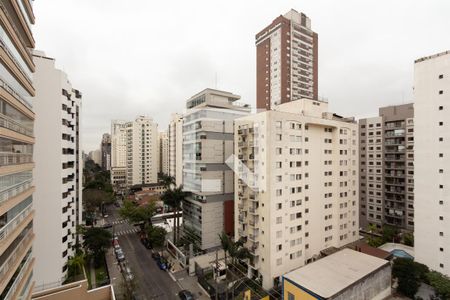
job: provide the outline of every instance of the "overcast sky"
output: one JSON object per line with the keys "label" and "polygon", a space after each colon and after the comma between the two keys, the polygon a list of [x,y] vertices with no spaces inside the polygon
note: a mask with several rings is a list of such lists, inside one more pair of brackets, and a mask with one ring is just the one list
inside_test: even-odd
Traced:
{"label": "overcast sky", "polygon": [[342,115],[361,117],[377,115],[378,107],[411,102],[412,93],[413,61],[417,58],[450,49],[450,0],[373,0],[369,1],[355,0],[293,0],[230,0],[226,1],[202,0],[157,1],[153,0],[36,0],[34,4],[36,19],[34,30],[37,47],[56,59],[57,66],[67,72],[73,86],[83,92],[83,149],[89,151],[98,148],[102,133],[109,132],[111,119],[133,120],[139,114],[153,117],[161,130],[166,130],[171,112],[183,112],[187,98],[207,87],[222,89],[241,95],[244,102],[255,105],[255,53],[254,36],[275,18],[293,8],[310,16],[313,30],[319,34],[319,95],[329,99],[331,111]]}

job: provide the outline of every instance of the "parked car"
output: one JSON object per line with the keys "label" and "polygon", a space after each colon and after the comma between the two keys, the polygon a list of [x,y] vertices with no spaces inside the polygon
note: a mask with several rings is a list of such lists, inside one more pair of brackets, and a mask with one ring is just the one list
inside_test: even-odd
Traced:
{"label": "parked car", "polygon": [[179,298],[185,300],[193,300],[194,298],[193,294],[190,291],[186,290],[181,290],[178,294]]}
{"label": "parked car", "polygon": [[117,243],[118,245],[118,237],[115,235],[113,238],[112,243],[114,247]]}
{"label": "parked car", "polygon": [[134,276],[131,271],[129,267],[126,267],[125,270],[125,278],[128,282],[129,281],[133,280]]}
{"label": "parked car", "polygon": [[156,262],[158,266],[160,269],[161,270],[165,270],[163,271],[167,270],[167,265],[166,261],[162,258],[161,257],[157,259]]}
{"label": "parked car", "polygon": [[123,254],[122,248],[121,250],[120,248],[116,250],[116,257],[119,262],[124,261],[125,259],[124,252]]}
{"label": "parked car", "polygon": [[153,252],[152,254],[152,258],[156,260],[160,259],[160,254],[157,252]]}
{"label": "parked car", "polygon": [[151,242],[146,238],[141,238],[141,243],[148,249],[152,249]]}

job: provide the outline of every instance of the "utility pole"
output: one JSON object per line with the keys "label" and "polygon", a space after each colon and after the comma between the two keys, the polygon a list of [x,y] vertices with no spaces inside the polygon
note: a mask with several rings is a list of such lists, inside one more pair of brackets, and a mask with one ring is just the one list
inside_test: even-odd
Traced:
{"label": "utility pole", "polygon": [[219,274],[217,273],[218,267],[218,250],[216,250],[216,254],[215,265],[214,272],[216,273],[214,277],[215,277],[214,279],[216,282],[216,295],[215,299],[218,300],[218,283],[217,279]]}

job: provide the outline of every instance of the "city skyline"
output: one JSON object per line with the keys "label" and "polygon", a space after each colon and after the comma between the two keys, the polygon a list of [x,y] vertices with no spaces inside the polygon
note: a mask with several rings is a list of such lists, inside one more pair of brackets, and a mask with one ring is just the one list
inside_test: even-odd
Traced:
{"label": "city skyline", "polygon": [[[319,35],[319,96],[329,98],[331,110],[343,115],[353,115],[359,118],[375,115],[378,107],[412,102],[412,63],[416,58],[445,50],[447,46],[444,40],[446,19],[445,13],[450,7],[450,3],[435,1],[432,9],[424,4],[408,1],[408,10],[404,9],[406,1],[389,3],[389,10],[378,2],[361,4],[355,1],[339,2],[339,6],[328,0],[315,5],[314,1],[277,3],[258,5],[256,1],[241,3],[199,3],[191,6],[181,2],[153,5],[138,1],[136,6],[102,5],[85,1],[38,1],[34,5],[40,20],[34,28],[38,49],[43,49],[50,55],[58,58],[58,67],[71,74],[73,83],[85,91],[84,110],[84,151],[97,149],[102,134],[109,131],[110,119],[131,119],[140,114],[152,116],[162,130],[167,127],[171,112],[183,112],[186,97],[205,87],[219,88],[241,95],[244,102],[256,106],[256,61],[255,34],[277,16],[292,8],[304,13],[312,19],[312,26]],[[157,26],[163,22],[171,19],[167,26]],[[177,32],[176,39],[169,38],[172,32]],[[427,20],[427,27],[423,26],[419,20]],[[60,14],[61,11],[70,11],[70,14]],[[53,24],[65,24],[57,27]],[[146,33],[149,39],[143,39]]]}

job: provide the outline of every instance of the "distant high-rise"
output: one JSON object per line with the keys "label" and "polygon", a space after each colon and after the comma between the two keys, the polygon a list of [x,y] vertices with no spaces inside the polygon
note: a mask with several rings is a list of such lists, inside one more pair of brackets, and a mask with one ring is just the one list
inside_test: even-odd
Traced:
{"label": "distant high-rise", "polygon": [[175,178],[177,186],[181,185],[183,181],[182,165],[183,163],[182,159],[183,137],[182,128],[183,130],[183,117],[179,114],[173,114],[169,124],[168,131],[169,153],[169,175]]}
{"label": "distant high-rise", "polygon": [[450,112],[450,50],[442,53],[415,60],[414,73],[415,149],[414,174],[415,192],[414,242],[415,258],[418,262],[426,264],[430,268],[450,276]]}
{"label": "distant high-rise", "polygon": [[275,105],[304,98],[313,99],[318,99],[318,35],[312,31],[310,19],[304,14],[291,9],[289,12],[276,18],[272,23],[257,34],[256,39],[257,56],[256,67],[257,109],[270,109]]}
{"label": "distant high-rise", "polygon": [[158,124],[154,122],[152,118],[141,116],[135,119],[135,121],[127,122],[126,127],[127,149],[126,154],[127,160],[126,171],[127,185],[129,186],[141,184],[156,183],[159,166]]}
{"label": "distant high-rise", "polygon": [[101,148],[101,166],[103,170],[108,171],[111,169],[111,138],[110,134],[106,133],[104,133],[102,137],[101,145],[100,150]]}
{"label": "distant high-rise", "polygon": [[192,238],[197,240],[197,245],[202,249],[210,249],[220,245],[219,233],[233,234],[234,228],[234,179],[233,171],[224,163],[232,156],[234,148],[234,119],[250,114],[250,107],[238,103],[240,96],[227,92],[210,89],[206,89],[187,100],[187,111],[183,118],[183,187],[192,194],[183,202],[183,223],[185,231]]}
{"label": "distant high-rise", "polygon": [[36,258],[36,264],[34,272],[34,278],[38,289],[49,284],[62,284],[66,278],[69,258],[75,255],[76,236],[77,226],[82,224],[82,172],[83,166],[80,145],[81,93],[73,88],[66,73],[55,68],[55,60],[46,56],[43,52],[35,51],[33,58],[36,65],[36,72],[34,76],[34,81],[36,89],[36,96],[33,100],[36,115],[35,126],[36,141],[34,150],[34,154],[36,166],[34,170],[34,180],[36,187],[33,204],[36,211],[34,222],[36,238],[33,248],[33,253]]}
{"label": "distant high-rise", "polygon": [[127,155],[127,142],[126,121],[114,120],[111,123],[111,181],[114,191],[123,190],[126,186],[126,177]]}
{"label": "distant high-rise", "polygon": [[359,239],[358,212],[358,178],[357,125],[353,118],[344,118],[328,111],[328,103],[306,99],[280,105],[271,110],[235,120],[235,154],[239,160],[235,167],[235,239],[242,238],[251,254],[248,276],[261,280],[263,288],[269,289],[280,284],[280,276],[301,266],[320,258],[322,250],[333,247],[338,248]]}
{"label": "distant high-rise", "polygon": [[34,261],[32,253],[32,246],[34,238],[33,227],[33,193],[34,189],[32,172],[34,167],[33,158],[33,146],[35,142],[33,125],[35,117],[31,99],[35,94],[33,83],[33,75],[35,68],[32,58],[31,51],[35,45],[31,27],[35,19],[31,0],[16,1],[10,0],[1,0],[0,5],[0,103],[0,299],[10,300],[15,299],[29,299],[34,282],[32,277]]}
{"label": "distant high-rise", "polygon": [[359,121],[360,149],[360,226],[366,228],[370,225],[374,225],[380,228],[385,224],[397,227],[397,228],[410,231],[414,231],[414,119],[413,103],[401,105],[384,107],[380,108],[378,117],[362,119]]}
{"label": "distant high-rise", "polygon": [[168,175],[169,173],[169,144],[167,132],[160,132],[159,135],[159,172]]}

